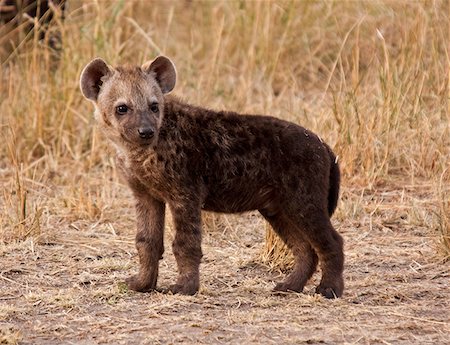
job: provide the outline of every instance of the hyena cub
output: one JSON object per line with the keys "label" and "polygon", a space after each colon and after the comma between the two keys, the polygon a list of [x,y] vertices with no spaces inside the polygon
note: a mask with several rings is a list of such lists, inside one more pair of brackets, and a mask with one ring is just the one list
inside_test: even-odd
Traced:
{"label": "hyena cub", "polygon": [[129,288],[136,291],[150,291],[156,288],[159,262],[164,252],[163,238],[165,207],[170,207],[176,231],[172,247],[177,262],[179,274],[176,283],[169,288],[174,293],[193,295],[199,290],[199,265],[202,257],[201,242],[201,210],[230,213],[258,210],[293,252],[295,257],[295,266],[286,279],[274,287],[276,291],[301,291],[321,260],[322,278],[316,291],[329,299],[343,294],[343,240],[330,223],[330,218],[337,205],[339,191],[340,175],[336,157],[328,146],[315,134],[295,124],[267,116],[245,115],[223,111],[217,112],[187,104],[166,95],[175,87],[176,73],[174,65],[168,58],[161,56],[141,67],[111,67],[99,58],[93,60],[84,69],[81,76],[81,89],[84,96],[95,104],[95,115],[98,125],[117,150],[116,162],[134,195],[136,203],[137,225],[136,245],[140,262],[139,273],[126,280]]}

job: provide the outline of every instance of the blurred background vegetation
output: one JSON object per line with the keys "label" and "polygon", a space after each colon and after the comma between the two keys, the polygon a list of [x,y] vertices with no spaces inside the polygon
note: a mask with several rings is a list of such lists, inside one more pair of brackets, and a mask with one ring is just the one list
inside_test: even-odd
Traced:
{"label": "blurred background vegetation", "polygon": [[[93,106],[83,99],[78,87],[80,73],[84,65],[97,55],[113,64],[140,64],[160,54],[168,55],[177,65],[178,81],[174,93],[188,102],[216,109],[277,116],[311,128],[332,146],[338,155],[343,173],[343,200],[336,216],[338,220],[352,215],[353,205],[345,201],[345,190],[356,186],[371,190],[381,187],[407,190],[410,185],[425,187],[418,208],[427,208],[429,216],[422,219],[438,236],[446,258],[449,254],[450,202],[450,112],[449,1],[186,1],[92,1],[68,0],[64,13],[58,7],[50,5],[53,19],[44,35],[25,29],[32,20],[36,29],[44,26],[42,21],[27,17],[14,27],[3,24],[0,37],[0,136],[0,177],[3,187],[0,196],[0,237],[3,241],[41,235],[50,227],[60,226],[77,219],[100,221],[106,217],[113,218],[118,202],[131,203],[125,188],[119,182],[107,143],[97,132],[93,120]],[[50,38],[59,37],[57,48]]]}

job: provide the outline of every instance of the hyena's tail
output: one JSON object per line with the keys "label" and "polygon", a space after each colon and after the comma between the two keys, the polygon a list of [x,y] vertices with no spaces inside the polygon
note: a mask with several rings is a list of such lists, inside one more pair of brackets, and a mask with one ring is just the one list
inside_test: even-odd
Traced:
{"label": "hyena's tail", "polygon": [[329,184],[328,203],[328,212],[330,217],[332,216],[337,206],[339,196],[340,182],[340,171],[338,162],[337,158],[329,147],[327,147],[329,152],[331,165],[330,170]]}

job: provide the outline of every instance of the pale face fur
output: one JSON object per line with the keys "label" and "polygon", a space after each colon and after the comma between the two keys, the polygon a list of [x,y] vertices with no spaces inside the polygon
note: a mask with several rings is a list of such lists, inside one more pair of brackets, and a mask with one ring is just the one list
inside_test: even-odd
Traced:
{"label": "pale face fur", "polygon": [[154,146],[158,139],[158,134],[164,112],[164,93],[170,92],[175,84],[176,74],[174,66],[169,59],[161,56],[141,67],[121,67],[114,69],[109,66],[101,59],[95,59],[84,68],[81,78],[81,89],[86,98],[94,102],[95,106],[95,117],[102,132],[119,148],[123,148],[139,146]]}
{"label": "pale face fur", "polygon": [[[131,69],[124,69],[122,68],[114,71],[113,75],[107,79],[104,83],[97,99],[95,115],[100,128],[105,132],[106,136],[112,140],[117,144],[144,145],[151,145],[156,143],[164,109],[164,98],[160,88],[156,82],[153,76],[146,73],[139,68]],[[142,137],[139,133],[140,128],[155,132],[152,136]],[[127,107],[127,111],[123,114],[119,113],[118,107]]]}

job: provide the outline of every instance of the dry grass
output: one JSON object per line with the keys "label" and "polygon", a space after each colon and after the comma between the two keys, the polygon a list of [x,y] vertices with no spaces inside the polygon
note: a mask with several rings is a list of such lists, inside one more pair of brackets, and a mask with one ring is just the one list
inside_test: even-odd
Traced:
{"label": "dry grass", "polygon": [[[136,2],[70,1],[64,22],[58,18],[50,30],[60,30],[63,48],[56,63],[53,52],[32,32],[26,41],[20,28],[6,34],[1,29],[0,46],[5,48],[10,41],[15,49],[1,49],[0,74],[0,183],[4,186],[0,195],[0,288],[0,343],[244,343],[446,343],[449,331],[450,145],[450,75],[449,64],[450,10],[448,1],[374,1],[366,2],[196,2],[186,1]],[[263,250],[265,225],[257,213],[240,216],[205,214],[205,235],[201,293],[194,297],[130,293],[120,282],[136,269],[132,203],[129,192],[119,180],[106,142],[96,131],[92,116],[92,106],[83,100],[77,85],[81,68],[95,55],[114,63],[140,64],[162,52],[174,59],[180,76],[175,92],[191,103],[252,113],[267,113],[299,123],[319,133],[338,152],[343,174],[343,194],[334,221],[346,241],[346,294],[340,301],[326,301],[312,294],[317,275],[303,294],[280,297],[269,295],[273,282],[279,280],[288,260],[270,236],[267,246],[275,251]],[[176,273],[168,244],[166,258],[162,263],[160,285],[167,286]],[[167,244],[171,238],[171,227],[168,223]]]}

